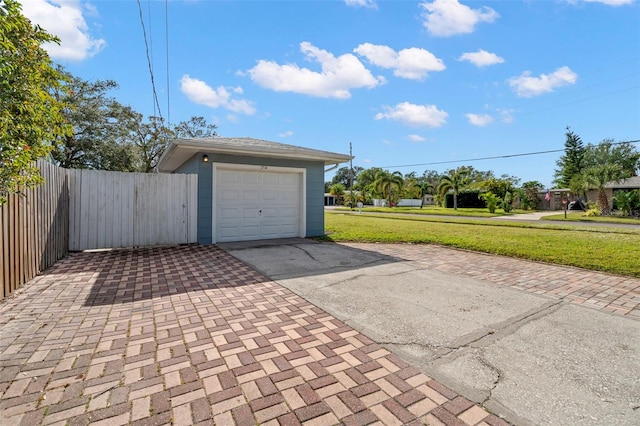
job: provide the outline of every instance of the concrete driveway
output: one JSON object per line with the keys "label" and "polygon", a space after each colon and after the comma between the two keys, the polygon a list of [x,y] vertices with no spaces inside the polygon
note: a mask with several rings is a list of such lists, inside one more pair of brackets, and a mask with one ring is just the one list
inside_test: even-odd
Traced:
{"label": "concrete driveway", "polygon": [[291,240],[278,243],[242,243],[221,245],[224,250],[381,344],[455,391],[515,424],[558,425],[640,425],[640,280],[571,268],[425,245],[345,244],[319,243],[307,240]]}

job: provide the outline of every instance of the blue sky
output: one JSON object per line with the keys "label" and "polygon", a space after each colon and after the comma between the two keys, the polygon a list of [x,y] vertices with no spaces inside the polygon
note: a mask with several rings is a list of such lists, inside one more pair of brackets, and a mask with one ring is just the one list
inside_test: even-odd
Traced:
{"label": "blue sky", "polygon": [[352,143],[355,166],[383,168],[404,173],[446,169],[467,165],[550,185],[559,153],[456,163],[461,160],[563,149],[567,125],[588,144],[610,138],[619,141],[640,139],[640,6],[637,0],[464,1],[434,0],[421,2],[360,0],[332,1],[88,1],[24,0],[22,13],[63,40],[60,46],[46,46],[53,60],[84,80],[114,79],[121,87],[111,95],[145,115],[159,114],[154,104],[140,13],[144,22],[161,114],[173,124],[200,115],[217,125],[220,136],[257,138],[347,154]]}

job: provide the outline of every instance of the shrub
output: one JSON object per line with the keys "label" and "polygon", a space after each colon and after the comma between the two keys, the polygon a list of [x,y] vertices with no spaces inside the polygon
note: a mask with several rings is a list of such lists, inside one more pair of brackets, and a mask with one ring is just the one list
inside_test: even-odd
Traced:
{"label": "shrub", "polygon": [[489,210],[490,213],[495,213],[496,208],[497,206],[500,202],[501,201],[499,197],[493,193],[489,191],[480,195],[481,198],[485,201],[486,205]]}

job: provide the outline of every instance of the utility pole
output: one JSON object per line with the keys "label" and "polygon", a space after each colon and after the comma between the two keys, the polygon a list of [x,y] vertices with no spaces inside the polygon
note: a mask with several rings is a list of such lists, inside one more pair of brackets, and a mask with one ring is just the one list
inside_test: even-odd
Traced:
{"label": "utility pole", "polygon": [[352,145],[350,141],[349,145],[350,149],[349,153],[350,157],[350,207],[352,211],[353,209],[353,172],[352,157],[353,159],[352,152]]}

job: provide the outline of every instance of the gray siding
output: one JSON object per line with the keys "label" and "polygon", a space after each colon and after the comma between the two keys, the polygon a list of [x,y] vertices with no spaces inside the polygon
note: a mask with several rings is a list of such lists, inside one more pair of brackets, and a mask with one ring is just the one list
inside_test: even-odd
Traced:
{"label": "gray siding", "polygon": [[202,154],[197,154],[176,170],[176,173],[194,173],[198,174],[198,196],[197,219],[197,240],[198,244],[207,245],[212,244],[212,192],[212,170],[211,159],[206,163],[202,161]]}
{"label": "gray siding", "polygon": [[263,165],[277,167],[285,167],[306,168],[306,237],[312,237],[324,235],[324,164],[320,162],[294,160],[213,154],[209,154],[209,162],[203,163],[201,153],[195,155],[178,169],[176,173],[198,173],[198,244],[212,244],[212,201],[214,196],[212,185],[212,163],[244,164],[251,165]]}

